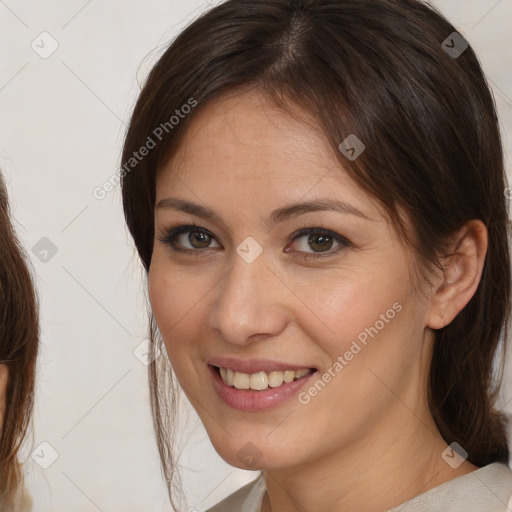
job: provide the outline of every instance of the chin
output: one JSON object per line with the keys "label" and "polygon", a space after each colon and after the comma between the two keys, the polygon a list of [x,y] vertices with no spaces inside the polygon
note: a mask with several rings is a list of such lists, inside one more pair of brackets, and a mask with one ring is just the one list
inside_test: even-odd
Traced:
{"label": "chin", "polygon": [[243,437],[224,438],[222,442],[218,442],[212,439],[212,443],[215,449],[222,459],[230,465],[243,470],[261,470],[280,469],[294,466],[300,463],[297,459],[297,450],[296,446],[284,447],[281,445],[272,445],[267,440],[264,442],[259,441],[260,437],[243,436]]}

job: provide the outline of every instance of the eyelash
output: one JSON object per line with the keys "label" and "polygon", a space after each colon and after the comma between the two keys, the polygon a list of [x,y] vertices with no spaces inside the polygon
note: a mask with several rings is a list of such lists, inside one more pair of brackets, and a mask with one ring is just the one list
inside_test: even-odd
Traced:
{"label": "eyelash", "polygon": [[[301,259],[308,260],[323,257],[331,256],[336,253],[345,248],[352,246],[351,242],[342,236],[331,230],[320,226],[316,227],[309,227],[306,225],[297,230],[290,238],[289,242],[292,242],[306,235],[316,234],[325,235],[330,237],[340,245],[333,250],[317,253],[307,253],[300,251],[295,251],[295,256]],[[214,236],[209,230],[197,225],[186,225],[177,223],[167,227],[165,234],[160,235],[159,240],[166,245],[170,246],[173,251],[197,255],[207,249],[186,249],[180,248],[176,242],[177,237],[183,233],[192,232],[199,232],[211,237],[215,240]]]}

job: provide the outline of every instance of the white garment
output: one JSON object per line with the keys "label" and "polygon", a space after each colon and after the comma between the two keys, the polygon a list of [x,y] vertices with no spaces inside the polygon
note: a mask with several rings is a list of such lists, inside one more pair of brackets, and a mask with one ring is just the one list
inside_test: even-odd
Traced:
{"label": "white garment", "polygon": [[[512,512],[512,508],[506,507],[512,496],[512,473],[506,464],[494,463],[440,485],[394,508],[388,512]],[[229,496],[221,502],[208,510],[207,512],[260,512],[262,502],[265,492],[265,483],[262,472],[258,478]]]}

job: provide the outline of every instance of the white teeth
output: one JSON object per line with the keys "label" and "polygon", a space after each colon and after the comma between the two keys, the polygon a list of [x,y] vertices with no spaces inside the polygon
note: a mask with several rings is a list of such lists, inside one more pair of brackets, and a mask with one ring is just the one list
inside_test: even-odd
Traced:
{"label": "white teeth", "polygon": [[249,389],[250,387],[250,375],[245,373],[234,372],[234,387],[238,389]]}
{"label": "white teeth", "polygon": [[252,374],[250,376],[250,380],[249,384],[251,389],[256,390],[263,390],[268,388],[268,378],[266,373],[264,372],[258,372],[260,373]]}
{"label": "white teeth", "polygon": [[288,383],[303,377],[312,372],[312,369],[306,369],[281,371],[261,372],[250,374],[235,371],[225,368],[219,367],[220,373],[223,382],[229,386],[233,386],[238,389],[251,389],[259,391],[267,389],[268,387],[273,388],[279,387],[284,383]]}
{"label": "white teeth", "polygon": [[268,378],[268,386],[274,388],[280,386],[283,382],[283,372],[279,371],[273,371],[269,373]]}
{"label": "white teeth", "polygon": [[285,371],[283,377],[284,382],[288,383],[293,381],[295,377],[295,371]]}

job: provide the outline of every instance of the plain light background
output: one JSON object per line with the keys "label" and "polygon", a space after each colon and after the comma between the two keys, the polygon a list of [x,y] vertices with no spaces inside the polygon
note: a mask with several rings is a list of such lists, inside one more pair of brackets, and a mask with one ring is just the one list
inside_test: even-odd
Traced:
{"label": "plain light background", "polygon": [[[213,3],[200,0],[152,0],[148,2],[103,0],[37,1],[0,0],[0,46],[3,50],[0,66],[0,166],[6,179],[16,228],[31,258],[41,301],[41,350],[39,358],[33,445],[28,449],[26,471],[29,488],[34,500],[34,512],[158,512],[171,510],[160,470],[148,403],[147,368],[143,362],[146,321],[143,276],[124,224],[118,187],[100,201],[91,193],[117,172],[125,127],[142,81],[164,46],[191,20]],[[496,97],[508,163],[512,149],[512,35],[510,30],[512,0],[440,0],[435,3],[477,51]],[[202,512],[256,475],[229,467],[213,450],[193,411],[187,428],[191,432],[181,460],[187,506]],[[500,405],[510,414],[512,410],[511,366],[509,357]]]}

